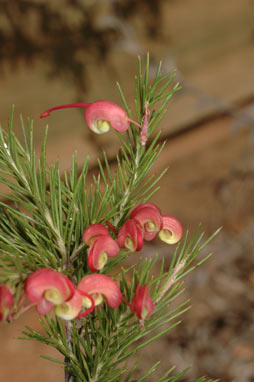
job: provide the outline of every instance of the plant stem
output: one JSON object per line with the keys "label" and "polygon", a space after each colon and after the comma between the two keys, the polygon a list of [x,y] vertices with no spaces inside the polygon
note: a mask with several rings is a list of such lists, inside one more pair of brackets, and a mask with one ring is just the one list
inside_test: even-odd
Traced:
{"label": "plant stem", "polygon": [[[72,344],[72,322],[68,320],[66,322],[66,338],[68,346],[72,354],[73,351]],[[75,382],[74,377],[69,374],[69,372],[68,367],[65,367],[65,382]],[[65,363],[69,363],[70,361],[68,357],[65,357]]]}
{"label": "plant stem", "polygon": [[189,254],[181,261],[179,263],[173,270],[173,271],[170,277],[167,282],[164,286],[158,297],[155,301],[156,305],[158,303],[167,292],[170,288],[177,280],[177,275],[184,267],[186,263],[190,256],[190,254]]}
{"label": "plant stem", "polygon": [[119,213],[117,217],[115,218],[114,222],[114,226],[116,227],[121,219],[122,219],[124,212],[124,208],[127,203],[129,198],[132,191],[132,189],[136,182],[138,174],[138,169],[140,161],[142,154],[142,146],[138,142],[135,158],[135,165],[133,171],[132,177],[126,190],[123,196],[122,201],[119,207]]}

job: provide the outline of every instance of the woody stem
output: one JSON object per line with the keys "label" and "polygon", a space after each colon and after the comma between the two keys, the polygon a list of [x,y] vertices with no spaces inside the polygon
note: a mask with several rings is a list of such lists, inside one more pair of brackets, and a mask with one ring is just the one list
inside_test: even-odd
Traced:
{"label": "woody stem", "polygon": [[[71,352],[73,352],[72,337],[72,322],[70,321],[66,321],[66,338],[68,346]],[[68,367],[65,367],[65,382],[75,382],[74,378],[69,372]],[[68,357],[65,357],[65,363],[70,363],[70,361]]]}

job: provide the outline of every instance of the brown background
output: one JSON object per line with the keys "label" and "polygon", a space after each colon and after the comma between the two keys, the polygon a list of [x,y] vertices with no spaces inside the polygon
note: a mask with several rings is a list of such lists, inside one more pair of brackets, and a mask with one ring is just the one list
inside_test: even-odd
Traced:
{"label": "brown background", "polygon": [[[121,104],[115,83],[119,81],[131,106],[134,98],[134,75],[137,71],[137,55],[144,57],[149,50],[151,58],[151,76],[159,61],[163,59],[163,70],[177,69],[177,77],[183,88],[169,104],[168,113],[161,125],[167,144],[155,168],[157,174],[167,166],[169,170],[162,181],[160,190],[153,199],[164,211],[178,217],[186,229],[193,230],[200,222],[207,235],[222,225],[224,229],[207,250],[215,252],[211,260],[187,278],[185,297],[192,298],[192,309],[185,315],[181,326],[142,352],[142,360],[136,376],[161,358],[161,365],[157,376],[175,363],[179,370],[192,364],[193,368],[183,382],[204,374],[225,381],[253,382],[253,297],[254,275],[253,262],[254,214],[254,143],[253,132],[254,108],[253,104],[254,54],[254,2],[250,0],[222,0],[142,1],[0,1],[0,68],[1,88],[0,119],[3,127],[7,126],[11,105],[15,104],[15,129],[19,135],[19,113],[34,120],[36,145],[39,149],[45,123],[49,123],[48,164],[59,158],[62,171],[69,169],[72,154],[77,149],[80,165],[88,154],[93,167],[104,149],[112,159],[117,151],[119,143],[113,132],[100,136],[93,136],[84,123],[82,112],[71,110],[55,113],[47,120],[39,120],[40,113],[51,106],[78,101],[87,102],[98,99],[107,99]],[[40,354],[56,356],[54,350],[36,343],[16,340],[26,323],[40,330],[36,313],[31,311],[11,325],[2,323],[0,327],[0,381],[52,382],[63,380],[63,369],[40,358]],[[142,252],[153,256],[157,251],[169,259],[172,250],[156,241]]]}

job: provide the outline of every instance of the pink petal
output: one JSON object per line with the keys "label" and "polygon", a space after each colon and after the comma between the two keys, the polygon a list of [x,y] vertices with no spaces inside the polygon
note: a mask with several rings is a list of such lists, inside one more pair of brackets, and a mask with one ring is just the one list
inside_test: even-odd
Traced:
{"label": "pink petal", "polygon": [[141,230],[138,225],[137,225],[133,219],[128,219],[123,225],[120,230],[118,234],[117,240],[121,248],[127,248],[132,251],[137,251],[141,250],[143,243],[143,235]]}
{"label": "pink petal", "polygon": [[109,235],[109,233],[107,229],[104,225],[97,223],[91,225],[86,228],[83,234],[83,239],[84,243],[90,246],[92,243],[98,236],[103,235]]}
{"label": "pink petal", "polygon": [[90,129],[97,133],[103,133],[103,129],[107,131],[105,124],[105,129],[103,127],[101,132],[100,131],[100,126],[98,126],[98,122],[103,121],[108,122],[112,127],[114,129],[120,132],[126,131],[130,127],[128,116],[126,112],[119,106],[109,101],[102,100],[100,101],[96,101],[89,105],[85,113],[85,118],[86,122]]}
{"label": "pink petal", "polygon": [[54,305],[50,302],[43,298],[42,298],[38,301],[36,309],[39,314],[43,315],[47,314],[53,309]]}
{"label": "pink petal", "polygon": [[120,249],[117,243],[108,235],[100,235],[102,236],[98,236],[89,249],[88,254],[88,264],[91,271],[95,272],[95,271],[103,269],[104,265],[107,260],[107,257],[114,257],[119,253]]}
{"label": "pink petal", "polygon": [[136,213],[137,213],[144,208],[150,208],[156,211],[161,215],[161,211],[160,208],[155,205],[156,204],[150,203],[143,203],[145,204],[141,204],[136,207],[135,208],[132,212],[131,214],[131,218],[135,217]]}
{"label": "pink petal", "polygon": [[157,208],[151,207],[142,207],[144,208],[140,208],[137,210],[132,212],[131,217],[141,228],[143,232],[143,235],[144,239],[148,241],[153,239],[156,235],[157,232],[159,232],[162,226],[162,222],[160,213],[159,213]]}
{"label": "pink petal", "polygon": [[178,242],[181,238],[183,233],[183,229],[181,224],[178,219],[172,216],[167,215],[163,215],[165,216],[162,216],[162,228],[159,234],[160,239],[168,244],[174,244]]}
{"label": "pink petal", "polygon": [[25,286],[25,291],[29,300],[32,302],[36,302],[40,303],[41,299],[44,298],[44,293],[48,291],[55,291],[59,296],[61,303],[71,298],[74,292],[74,287],[71,281],[64,275],[60,273],[49,268],[41,268],[33,273],[26,279]]}
{"label": "pink petal", "polygon": [[83,278],[78,285],[78,290],[89,294],[93,296],[93,294],[101,294],[106,298],[107,303],[110,307],[114,308],[118,307],[121,303],[122,299],[122,295],[119,287],[116,282],[106,275],[102,274],[91,274],[84,277]]}

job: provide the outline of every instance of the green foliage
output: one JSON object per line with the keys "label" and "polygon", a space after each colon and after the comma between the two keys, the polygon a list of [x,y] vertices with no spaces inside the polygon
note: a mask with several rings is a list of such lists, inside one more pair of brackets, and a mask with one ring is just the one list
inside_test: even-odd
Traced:
{"label": "green foliage", "polygon": [[[38,159],[34,150],[32,121],[28,120],[26,127],[22,118],[23,143],[18,140],[13,130],[13,109],[8,131],[0,129],[0,181],[9,191],[5,194],[1,194],[0,209],[0,283],[5,283],[16,289],[16,305],[21,294],[24,282],[28,275],[37,269],[47,267],[63,272],[76,284],[88,271],[86,256],[87,248],[82,241],[83,232],[89,224],[110,221],[118,230],[126,219],[132,207],[149,200],[158,188],[158,183],[165,172],[156,177],[150,172],[165,144],[160,142],[160,132],[155,131],[166,112],[166,106],[171,97],[179,88],[178,84],[173,86],[174,73],[161,75],[161,64],[158,68],[154,82],[149,85],[149,56],[147,57],[144,76],[140,59],[138,75],[135,80],[136,98],[135,104],[137,121],[142,125],[145,111],[145,102],[149,103],[150,114],[148,130],[149,141],[143,146],[138,138],[140,132],[134,124],[124,136],[118,133],[122,145],[118,154],[116,170],[111,170],[106,154],[104,154],[104,163],[98,160],[99,174],[89,186],[86,182],[89,164],[87,159],[80,170],[78,166],[77,155],[73,155],[71,172],[61,175],[57,163],[53,166],[46,166],[46,150],[47,128]],[[103,273],[112,274],[115,279],[120,281],[120,287],[127,303],[122,303],[118,309],[112,309],[105,304],[97,308],[87,317],[67,322],[65,326],[59,318],[48,315],[41,319],[44,335],[27,326],[22,338],[36,340],[56,348],[64,357],[64,361],[47,358],[63,365],[66,370],[66,382],[73,376],[76,382],[112,382],[121,380],[131,382],[137,364],[128,370],[128,360],[140,350],[171,330],[180,323],[180,316],[189,309],[189,301],[184,301],[173,308],[169,306],[183,291],[183,278],[197,266],[207,259],[209,255],[195,262],[196,258],[217,232],[204,243],[198,229],[190,240],[187,233],[182,244],[177,246],[173,254],[169,269],[165,269],[163,260],[158,273],[158,256],[148,259],[140,258],[135,266],[126,268],[123,263],[130,254],[128,250],[122,250],[118,256],[110,260],[103,269]],[[149,285],[151,296],[156,305],[155,311],[143,325],[130,311],[128,304],[134,295],[138,283]],[[172,376],[173,367],[160,378],[158,382],[172,382],[181,381],[187,370]],[[147,381],[159,364],[155,364],[136,382]],[[131,110],[119,85],[118,85],[126,110],[132,119]],[[195,382],[206,381],[202,377]]]}

